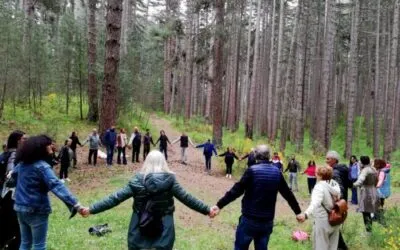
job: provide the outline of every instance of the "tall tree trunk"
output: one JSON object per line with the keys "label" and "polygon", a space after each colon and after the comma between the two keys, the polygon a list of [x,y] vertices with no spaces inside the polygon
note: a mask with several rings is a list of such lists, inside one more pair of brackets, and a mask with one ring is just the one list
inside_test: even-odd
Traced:
{"label": "tall tree trunk", "polygon": [[282,56],[283,44],[283,38],[284,16],[284,10],[285,2],[286,1],[282,0],[280,2],[279,26],[278,37],[277,59],[278,63],[277,62],[276,77],[275,85],[276,89],[276,98],[274,98],[273,110],[272,123],[272,128],[271,139],[273,142],[276,138],[278,130],[278,125],[279,115],[281,100],[280,96],[282,96],[282,74],[283,60]]}
{"label": "tall tree trunk", "polygon": [[374,111],[373,120],[373,152],[374,158],[379,158],[380,138],[381,109],[382,103],[382,98],[380,98],[380,82],[381,78],[380,73],[380,24],[381,0],[377,0],[377,5],[376,32],[375,55],[375,75],[374,92],[373,113]]}
{"label": "tall tree trunk", "polygon": [[308,4],[308,0],[299,1],[300,14],[301,18],[299,20],[299,32],[297,32],[298,40],[297,38],[296,63],[296,72],[295,95],[295,114],[296,120],[295,133],[296,151],[301,152],[303,147],[304,133],[304,114],[303,116],[304,108],[304,95],[305,83],[307,79],[305,79],[305,69],[307,50],[306,46],[307,42],[308,10],[309,6]]}
{"label": "tall tree trunk", "polygon": [[268,98],[267,96],[268,102],[267,109],[267,113],[266,117],[268,117],[268,131],[269,139],[272,140],[272,130],[273,118],[272,120],[274,107],[273,108],[274,103],[274,99],[275,83],[274,79],[275,75],[274,64],[275,66],[275,53],[274,55],[275,47],[275,29],[276,7],[276,1],[278,0],[273,0],[272,11],[272,15],[271,20],[272,18],[271,37],[270,45],[269,62],[269,70],[268,91]]}
{"label": "tall tree trunk", "polygon": [[118,71],[120,56],[121,21],[122,15],[122,0],[108,0],[106,20],[106,34],[104,76],[104,81],[102,89],[102,101],[99,126],[100,128],[100,133],[104,133],[104,131],[116,123],[118,87]]}
{"label": "tall tree trunk", "polygon": [[254,114],[255,112],[256,98],[256,87],[258,78],[257,76],[259,68],[257,68],[259,57],[260,30],[261,10],[261,0],[257,0],[257,16],[255,30],[255,38],[254,47],[253,66],[250,89],[247,116],[245,130],[246,128],[246,137],[253,139],[254,122],[255,118]]}
{"label": "tall tree trunk", "polygon": [[394,116],[395,101],[394,94],[396,93],[395,88],[396,84],[397,66],[398,41],[399,33],[399,16],[400,0],[395,0],[394,5],[393,23],[392,40],[391,39],[390,67],[389,80],[387,88],[387,99],[386,126],[385,136],[384,151],[383,159],[390,160],[390,155],[393,151],[394,122],[395,114]]}
{"label": "tall tree trunk", "polygon": [[96,17],[96,4],[97,0],[90,0],[88,5],[89,9],[88,32],[88,90],[87,88],[88,94],[88,104],[89,108],[88,110],[87,119],[92,122],[96,122],[99,118],[98,109],[98,93],[96,75],[96,60],[97,40]]}
{"label": "tall tree trunk", "polygon": [[246,77],[244,81],[242,90],[243,94],[242,102],[241,106],[242,108],[241,113],[245,118],[247,123],[249,96],[250,95],[249,91],[251,83],[251,58],[252,46],[251,46],[252,28],[251,29],[252,20],[253,1],[249,0],[250,4],[249,5],[249,12],[248,25],[247,44],[246,69],[246,73],[245,75]]}
{"label": "tall tree trunk", "polygon": [[317,133],[317,138],[323,151],[327,151],[329,144],[328,117],[328,96],[331,90],[329,89],[331,81],[332,60],[334,52],[335,30],[336,4],[336,0],[326,0],[325,23],[324,41],[323,50],[322,73],[322,81],[320,91],[319,115]]}
{"label": "tall tree trunk", "polygon": [[184,95],[185,103],[185,116],[184,114],[185,120],[186,120],[190,119],[191,111],[192,90],[193,66],[193,33],[194,27],[193,23],[194,21],[192,17],[193,10],[194,8],[189,5],[193,5],[193,2],[190,2],[188,7],[188,17],[190,17],[188,21],[189,23],[188,27],[188,31],[186,41],[186,54],[185,75],[184,79],[185,83],[185,97]]}
{"label": "tall tree trunk", "polygon": [[[302,4],[304,3],[299,1],[296,12],[296,16],[294,22],[291,41],[288,61],[285,80],[282,111],[281,114],[281,120],[280,125],[281,123],[280,151],[284,151],[286,146],[287,136],[289,132],[288,118],[291,114],[291,110],[289,107],[289,93],[293,86],[292,81],[293,83],[293,78],[295,66],[296,45],[298,45],[298,28],[300,16],[303,7]],[[297,56],[298,60],[301,59]],[[296,85],[296,91],[297,89],[297,83]]]}
{"label": "tall tree trunk", "polygon": [[224,71],[223,62],[224,32],[224,0],[215,0],[215,11],[216,23],[214,47],[214,67],[213,90],[212,94],[213,126],[213,139],[214,143],[218,146],[222,145],[222,124],[223,120],[222,105],[222,83]]}
{"label": "tall tree trunk", "polygon": [[346,129],[345,158],[349,158],[352,154],[352,146],[353,140],[354,124],[356,105],[356,91],[358,79],[358,36],[359,24],[360,4],[359,0],[354,0],[355,3],[353,11],[351,38],[349,61],[350,74],[349,89],[349,94],[347,116]]}

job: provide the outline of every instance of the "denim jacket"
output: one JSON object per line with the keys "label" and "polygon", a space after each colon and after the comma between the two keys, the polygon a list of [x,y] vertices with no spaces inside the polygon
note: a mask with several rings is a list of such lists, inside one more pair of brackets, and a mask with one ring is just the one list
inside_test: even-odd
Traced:
{"label": "denim jacket", "polygon": [[17,184],[15,194],[15,199],[14,210],[18,212],[23,212],[43,214],[47,214],[51,213],[50,199],[47,192],[51,191],[70,208],[78,206],[78,201],[55,175],[49,164],[44,161],[38,161],[32,164],[27,164],[21,163],[16,166],[12,176],[17,180]]}

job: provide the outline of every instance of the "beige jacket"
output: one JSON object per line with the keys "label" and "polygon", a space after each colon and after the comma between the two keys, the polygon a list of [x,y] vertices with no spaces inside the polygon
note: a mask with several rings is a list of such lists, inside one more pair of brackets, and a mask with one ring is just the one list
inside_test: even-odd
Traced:
{"label": "beige jacket", "polygon": [[328,214],[327,210],[331,210],[334,205],[334,199],[340,199],[340,187],[338,183],[333,180],[328,181],[319,181],[315,186],[313,190],[311,198],[311,202],[305,213],[308,217],[321,218],[327,218]]}

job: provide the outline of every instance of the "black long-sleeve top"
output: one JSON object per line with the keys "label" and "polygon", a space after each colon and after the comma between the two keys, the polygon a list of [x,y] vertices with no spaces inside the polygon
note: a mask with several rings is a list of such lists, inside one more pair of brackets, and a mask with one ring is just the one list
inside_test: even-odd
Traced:
{"label": "black long-sleeve top", "polygon": [[234,152],[231,152],[227,151],[219,155],[221,157],[225,156],[225,163],[229,164],[233,164],[234,163],[234,159],[238,159],[237,160],[239,159]]}

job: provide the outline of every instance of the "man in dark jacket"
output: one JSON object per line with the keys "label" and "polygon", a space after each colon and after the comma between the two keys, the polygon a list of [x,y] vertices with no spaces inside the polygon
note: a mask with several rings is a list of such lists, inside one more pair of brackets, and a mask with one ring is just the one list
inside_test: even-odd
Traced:
{"label": "man in dark jacket", "polygon": [[298,188],[297,175],[300,170],[300,165],[295,159],[295,157],[294,154],[288,164],[287,169],[286,167],[285,174],[288,170],[289,172],[289,187],[291,190],[298,191]]}
{"label": "man in dark jacket", "polygon": [[149,129],[146,129],[146,134],[144,135],[143,144],[144,148],[143,149],[143,160],[145,160],[150,151],[151,145],[152,144],[154,146],[153,138],[152,137]]}
{"label": "man in dark jacket", "polygon": [[239,182],[237,182],[218,202],[211,210],[218,211],[239,197],[244,194],[242,201],[242,215],[239,220],[239,224],[236,232],[235,249],[241,250],[248,249],[251,242],[254,240],[255,250],[264,250],[268,249],[268,242],[273,229],[273,224],[275,213],[275,209],[278,192],[286,199],[294,213],[298,215],[302,212],[295,197],[289,188],[284,178],[282,173],[278,168],[274,166],[270,160],[270,149],[265,145],[257,146],[256,153],[256,158],[258,163],[247,169]]}
{"label": "man in dark jacket", "polygon": [[77,146],[78,145],[82,147],[82,144],[80,142],[76,132],[74,130],[69,138],[72,140],[70,147],[73,152],[73,162],[72,167],[75,168],[76,168],[77,162],[77,156],[76,152]]}
{"label": "man in dark jacket", "polygon": [[181,153],[181,163],[185,165],[187,165],[187,149],[189,146],[189,142],[194,148],[194,145],[190,138],[190,137],[187,136],[185,132],[183,132],[181,136],[172,142],[171,144],[173,144],[179,141],[180,141]]}
{"label": "man in dark jacket", "polygon": [[141,143],[141,135],[137,127],[136,128],[135,126],[134,131],[131,136],[128,144],[131,145],[132,145],[132,163],[136,162],[135,161],[139,163],[139,158]]}
{"label": "man in dark jacket", "polygon": [[107,152],[107,167],[111,167],[113,162],[113,156],[115,148],[117,135],[115,131],[115,126],[111,126],[111,128],[106,131],[104,138],[104,145],[106,146]]}
{"label": "man in dark jacket", "polygon": [[209,174],[211,173],[211,158],[213,153],[214,153],[216,157],[218,155],[214,145],[211,142],[209,138],[206,143],[196,146],[196,148],[199,148],[204,147],[203,154],[205,158],[205,163],[206,167],[205,171]]}
{"label": "man in dark jacket", "polygon": [[[341,191],[341,199],[343,199],[347,201],[348,197],[348,188],[351,188],[352,184],[349,179],[348,176],[349,176],[349,172],[348,167],[344,164],[339,164],[339,160],[340,158],[339,154],[335,151],[329,151],[326,156],[326,163],[333,168],[333,179],[339,184]],[[349,249],[348,248],[343,238],[342,233],[340,233],[339,238],[339,240],[338,249],[345,250]]]}

